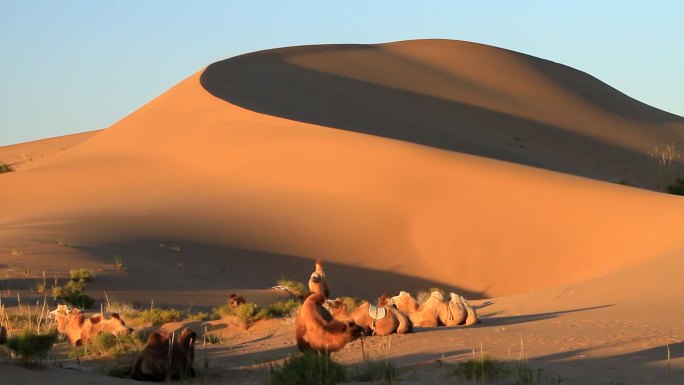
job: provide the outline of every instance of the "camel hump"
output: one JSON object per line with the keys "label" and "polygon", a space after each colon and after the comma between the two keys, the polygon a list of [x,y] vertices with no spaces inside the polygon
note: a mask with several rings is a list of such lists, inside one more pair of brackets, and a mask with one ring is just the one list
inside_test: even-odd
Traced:
{"label": "camel hump", "polygon": [[441,301],[445,301],[444,297],[442,293],[438,291],[434,291],[432,292],[431,293],[431,297],[435,298]]}
{"label": "camel hump", "polygon": [[99,314],[98,314],[91,316],[89,319],[92,324],[96,324],[100,322],[102,320],[102,316]]}
{"label": "camel hump", "polygon": [[378,307],[374,305],[370,304],[369,305],[368,312],[370,317],[374,319],[375,320],[383,319],[386,315],[386,309],[383,307]]}
{"label": "camel hump", "polygon": [[116,313],[111,313],[111,317],[115,319],[121,320],[120,316],[119,314],[115,312]]}

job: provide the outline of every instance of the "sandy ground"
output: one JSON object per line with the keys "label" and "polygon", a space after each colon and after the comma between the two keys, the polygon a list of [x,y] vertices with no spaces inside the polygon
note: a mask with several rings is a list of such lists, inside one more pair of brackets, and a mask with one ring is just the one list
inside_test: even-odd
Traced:
{"label": "sandy ground", "polygon": [[[288,48],[245,55],[210,65],[110,127],[97,131],[0,148],[0,161],[14,165],[17,172],[0,175],[0,289],[4,306],[40,299],[30,288],[43,279],[64,281],[70,269],[84,267],[97,272],[86,292],[95,297],[204,310],[224,303],[229,293],[238,292],[263,305],[281,297],[268,289],[281,277],[306,281],[316,258],[324,258],[335,296],[377,297],[380,293],[441,287],[461,293],[478,305],[484,324],[469,328],[421,329],[411,335],[365,339],[363,349],[374,358],[390,357],[398,366],[403,383],[440,383],[449,365],[482,352],[507,360],[529,359],[530,366],[570,379],[570,383],[680,383],[684,377],[684,322],[682,198],[656,192],[683,167],[678,151],[684,146],[684,119],[649,107],[574,69],[514,52],[468,43],[436,40],[365,46],[321,46]],[[291,320],[274,320],[247,330],[227,326],[224,343],[207,347],[208,383],[260,383],[270,360],[279,360],[295,350]],[[30,370],[2,362],[3,375],[14,383],[34,384],[56,377],[71,383],[112,383],[121,381],[97,375],[95,367],[86,362],[82,371],[52,367]],[[335,356],[352,366],[362,361],[360,340]],[[668,145],[673,149],[665,161],[659,161]],[[124,269],[114,268],[115,257],[123,261]],[[620,180],[644,189],[611,183]],[[64,359],[59,366],[75,365]]]}

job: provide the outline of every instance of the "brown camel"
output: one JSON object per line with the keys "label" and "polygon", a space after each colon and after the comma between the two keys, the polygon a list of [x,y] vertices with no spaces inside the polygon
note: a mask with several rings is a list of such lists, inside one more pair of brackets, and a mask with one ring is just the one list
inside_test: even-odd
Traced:
{"label": "brown camel", "polygon": [[147,344],[142,353],[134,365],[131,377],[135,380],[144,381],[163,381],[168,378],[175,379],[190,377],[195,377],[195,372],[193,367],[194,357],[194,345],[196,338],[196,333],[189,328],[185,328],[176,339],[171,335],[154,332],[148,337]]}
{"label": "brown camel", "polygon": [[132,329],[126,327],[125,323],[117,313],[112,313],[110,319],[104,319],[101,314],[94,315],[86,319],[84,313],[76,308],[70,309],[65,305],[58,305],[57,309],[49,313],[49,317],[53,318],[57,321],[58,331],[61,334],[66,335],[72,345],[77,346],[87,344],[100,333],[110,333],[116,335],[131,333]]}
{"label": "brown camel", "polygon": [[243,304],[246,304],[246,301],[244,297],[240,296],[238,296],[234,293],[231,293],[229,297],[229,306],[234,309]]}
{"label": "brown camel", "polygon": [[341,299],[337,299],[331,303],[332,314],[334,318],[342,320],[352,320],[368,334],[383,336],[393,333],[403,334],[412,332],[412,325],[410,320],[393,306],[388,303],[389,295],[384,293],[378,300],[377,307],[366,302],[361,305],[350,314],[346,305]]}
{"label": "brown camel", "polygon": [[299,310],[295,319],[295,335],[298,347],[301,351],[310,350],[327,353],[337,351],[341,349],[348,343],[356,339],[361,335],[362,329],[350,320],[336,320],[332,316],[322,305],[326,300],[323,294],[314,293],[307,297]]}
{"label": "brown camel", "polygon": [[329,289],[328,281],[323,268],[322,259],[317,259],[315,266],[315,271],[311,275],[310,279],[308,283],[309,289],[310,292],[324,295],[325,299],[328,299],[330,294]]}

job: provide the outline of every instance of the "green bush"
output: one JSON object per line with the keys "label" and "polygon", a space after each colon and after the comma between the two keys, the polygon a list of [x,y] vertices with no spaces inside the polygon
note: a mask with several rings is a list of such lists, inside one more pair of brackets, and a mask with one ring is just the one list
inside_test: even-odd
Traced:
{"label": "green bush", "polygon": [[287,301],[282,301],[276,302],[268,306],[266,309],[268,317],[274,317],[278,318],[294,316],[296,312],[299,308],[301,306],[301,302],[297,300],[291,299]]}
{"label": "green bush", "polygon": [[93,271],[83,268],[79,268],[81,269],[74,269],[70,270],[70,280],[73,281],[85,283],[86,282],[90,282],[94,276],[94,275]]}
{"label": "green bush", "polygon": [[7,347],[17,355],[22,363],[29,363],[40,364],[46,358],[48,353],[51,349],[57,340],[57,333],[54,329],[46,334],[38,334],[31,331],[27,331],[21,334],[13,336],[7,340]]}
{"label": "green bush", "polygon": [[284,278],[277,281],[277,285],[287,288],[293,293],[302,299],[306,295],[308,291],[304,284],[298,281]]}
{"label": "green bush", "polygon": [[458,363],[455,368],[448,372],[448,376],[460,378],[464,381],[478,381],[476,382],[509,378],[511,374],[511,372],[502,361],[497,360],[487,355],[486,355],[480,359],[472,359]]}
{"label": "green bush", "polygon": [[14,170],[10,165],[3,163],[0,162],[0,174],[4,173],[13,172]]}
{"label": "green bush", "polygon": [[57,298],[61,299],[75,307],[81,309],[89,309],[95,303],[95,299],[82,292],[70,292],[68,293],[64,293]]}
{"label": "green bush", "polygon": [[159,325],[170,322],[175,322],[184,319],[184,314],[180,310],[174,309],[170,309],[155,308],[143,310],[139,313],[139,317],[144,321],[150,322],[154,325]]}
{"label": "green bush", "polygon": [[673,183],[668,186],[667,187],[667,192],[671,194],[678,195],[684,195],[684,178],[678,178],[680,179],[676,179]]}
{"label": "green bush", "polygon": [[306,352],[302,353],[294,353],[289,356],[282,366],[275,365],[271,365],[269,381],[270,385],[331,385],[345,382],[346,378],[346,370],[342,365],[334,361],[329,355],[312,352]]}
{"label": "green bush", "polygon": [[394,383],[397,379],[396,367],[393,362],[388,359],[376,362],[365,360],[365,364],[359,367],[354,379],[360,382],[375,382],[376,380],[380,380],[382,384],[388,385]]}

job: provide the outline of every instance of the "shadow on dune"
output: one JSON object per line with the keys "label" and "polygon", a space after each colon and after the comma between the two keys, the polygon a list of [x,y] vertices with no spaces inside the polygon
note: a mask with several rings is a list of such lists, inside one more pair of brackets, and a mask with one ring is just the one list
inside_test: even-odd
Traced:
{"label": "shadow on dune", "polygon": [[[621,179],[652,188],[659,164],[645,153],[640,153],[587,135],[490,109],[465,103],[369,83],[302,67],[288,62],[287,55],[311,47],[296,47],[281,51],[277,50],[243,55],[212,64],[201,75],[201,85],[213,95],[235,105],[257,112],[303,122],[410,142],[448,150],[472,154],[610,181]],[[661,111],[634,100],[585,74],[565,66],[551,65],[542,60],[521,55],[554,81],[573,82],[569,90],[608,110],[639,121],[657,124],[669,122],[684,122],[682,118]],[[315,47],[315,52],[326,50],[363,49],[377,50],[372,46]]]}
{"label": "shadow on dune", "polygon": [[[92,257],[94,262],[112,266],[112,255],[119,255],[126,269],[118,271],[112,267],[96,273],[96,278],[86,286],[86,293],[95,297],[102,297],[104,291],[120,299],[133,300],[144,305],[153,299],[155,304],[184,308],[192,305],[199,309],[225,304],[228,294],[243,290],[270,289],[281,278],[294,279],[305,284],[314,268],[314,262],[308,258],[190,242],[172,242],[160,240],[138,240],[117,244],[90,246],[71,245]],[[359,297],[373,301],[384,292],[397,293],[401,290],[415,292],[432,287],[440,287],[456,292],[470,299],[484,298],[484,293],[463,290],[449,284],[391,272],[326,262],[325,266],[327,275],[331,283],[331,295]],[[12,288],[25,290],[36,283],[37,279],[24,280],[18,279],[8,283]],[[66,279],[60,279],[61,285]]]}
{"label": "shadow on dune", "polygon": [[547,319],[556,318],[564,314],[571,313],[588,311],[610,307],[615,305],[610,305],[606,305],[587,307],[561,311],[529,314],[514,316],[504,316],[500,317],[481,315],[482,323],[470,327],[473,327],[503,326],[538,321]]}

